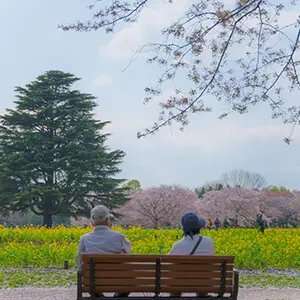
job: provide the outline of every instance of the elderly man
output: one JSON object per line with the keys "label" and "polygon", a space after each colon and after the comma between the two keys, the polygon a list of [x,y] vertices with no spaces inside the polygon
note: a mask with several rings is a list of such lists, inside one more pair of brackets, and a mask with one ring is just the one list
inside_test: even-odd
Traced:
{"label": "elderly man", "polygon": [[[114,254],[129,253],[131,249],[131,244],[126,238],[123,234],[110,230],[110,219],[109,210],[104,206],[100,205],[95,207],[91,210],[91,221],[94,227],[93,231],[84,235],[81,237],[76,257],[76,261],[79,271],[82,267],[82,254],[86,253],[91,254]],[[115,297],[123,297],[128,295],[120,294],[115,294]],[[99,293],[98,297],[102,297]]]}

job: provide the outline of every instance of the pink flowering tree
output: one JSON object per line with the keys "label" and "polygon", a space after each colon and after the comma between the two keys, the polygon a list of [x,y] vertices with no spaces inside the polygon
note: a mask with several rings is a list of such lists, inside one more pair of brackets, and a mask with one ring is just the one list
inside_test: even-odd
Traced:
{"label": "pink flowering tree", "polygon": [[298,216],[300,208],[299,202],[300,199],[296,198],[295,195],[290,192],[272,191],[265,191],[264,194],[264,199],[261,204],[261,210],[264,214],[269,220],[271,222],[276,224],[280,226],[286,226],[289,224],[296,225],[298,221]]}
{"label": "pink flowering tree", "polygon": [[225,218],[234,222],[240,226],[253,226],[256,220],[256,216],[260,211],[260,204],[263,198],[263,194],[261,192],[254,190],[238,188],[230,188],[217,191],[212,191],[205,194],[203,198],[198,202],[200,214],[202,214],[205,218],[209,218],[212,220],[218,217],[221,221]]}
{"label": "pink flowering tree", "polygon": [[124,225],[131,225],[156,228],[165,227],[174,227],[180,224],[180,221],[183,214],[187,212],[197,212],[197,206],[196,204],[198,200],[197,195],[192,191],[186,188],[176,185],[162,185],[160,186],[147,188],[130,196],[131,199],[118,211],[122,215],[121,224]]}

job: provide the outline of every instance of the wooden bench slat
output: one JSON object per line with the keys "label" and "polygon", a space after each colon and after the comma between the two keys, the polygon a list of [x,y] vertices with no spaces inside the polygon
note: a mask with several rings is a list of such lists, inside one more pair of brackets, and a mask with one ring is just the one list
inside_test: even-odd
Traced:
{"label": "wooden bench slat", "polygon": [[155,257],[153,256],[125,255],[114,255],[116,256],[110,255],[98,255],[96,256],[84,254],[82,258],[82,261],[85,262],[89,262],[91,258],[94,258],[96,262],[107,262],[105,263],[114,262],[127,262],[125,263],[132,262],[150,262],[155,263],[156,259],[157,259],[161,258],[159,256]]}
{"label": "wooden bench slat", "polygon": [[[201,272],[208,271],[217,271],[221,269],[221,266],[219,265],[202,265],[192,264],[194,265],[188,264],[189,265],[183,264],[162,264],[161,266],[162,270],[173,270],[189,272],[190,271],[203,271]],[[231,271],[232,271],[233,267],[227,266],[226,270]]]}
{"label": "wooden bench slat", "polygon": [[[154,293],[155,291],[155,287],[149,286],[103,286],[99,287],[96,287],[95,290],[97,292],[105,292],[109,293],[110,292],[115,293],[113,292],[135,293],[141,292],[148,293]],[[183,287],[175,287],[165,286],[167,287],[162,286],[161,291],[163,293],[195,293],[199,292],[204,293],[219,293],[221,288],[217,287],[199,287],[195,286]],[[232,292],[232,288],[230,287],[225,287],[224,292],[226,293],[230,293]],[[84,291],[82,292],[89,292],[89,286],[84,286],[82,290]]]}
{"label": "wooden bench slat", "polygon": [[[119,265],[118,263],[114,264],[96,263],[95,266],[97,270],[113,270],[117,271],[130,270],[155,270],[155,264],[140,263],[124,264],[120,263]],[[89,270],[90,270],[90,264],[88,264],[84,263],[82,269],[84,270],[82,271]]]}
{"label": "wooden bench slat", "polygon": [[167,262],[180,263],[200,263],[211,264],[215,263],[220,264],[222,260],[226,262],[227,263],[233,263],[234,261],[234,257],[232,256],[201,256],[192,255],[190,256],[184,255],[178,256],[180,255],[165,255],[163,256],[162,257],[162,261],[163,263]]}
{"label": "wooden bench slat", "polygon": [[[129,270],[131,271],[96,271],[95,273],[95,277],[98,278],[127,278],[146,277],[155,277],[155,274],[156,276],[155,270],[145,271],[133,271]],[[89,278],[90,276],[90,272],[91,271],[87,270],[83,272],[83,275],[85,278]]]}
{"label": "wooden bench slat", "polygon": [[[176,279],[170,278],[172,279],[162,279],[161,281],[161,285],[170,286],[215,286],[220,286],[221,284],[221,280],[220,278],[212,279]],[[229,285],[232,281],[233,280],[227,279],[226,280],[226,285]]]}
{"label": "wooden bench slat", "polygon": [[[220,291],[220,287],[214,287],[206,286],[208,287],[189,286],[172,287],[170,286],[162,286],[161,288],[161,292],[164,293],[219,293]],[[224,293],[231,293],[232,289],[231,287],[226,287],[225,286]]]}
{"label": "wooden bench slat", "polygon": [[[197,279],[214,278],[220,278],[221,276],[221,270],[211,271],[185,271],[187,272],[181,271],[175,271],[177,270],[171,271],[165,271],[165,270],[161,272],[161,276],[163,277],[174,278],[193,278]],[[233,272],[227,271],[226,274],[226,278],[232,278],[233,274]]]}
{"label": "wooden bench slat", "polygon": [[[220,266],[212,265],[193,265],[175,264],[171,264],[163,265],[162,263],[161,269],[162,267],[162,272],[167,271],[175,271],[190,272],[194,271],[195,272],[216,271],[220,271],[221,267]],[[118,271],[137,270],[141,270],[145,271],[147,270],[152,271],[150,270],[155,270],[155,266],[153,263],[152,265],[148,264],[96,264],[95,266],[97,270],[110,271]],[[90,265],[84,264],[82,268],[84,272],[85,271],[90,270]],[[227,266],[226,271],[227,272],[232,272],[233,268],[233,266]]]}
{"label": "wooden bench slat", "polygon": [[[222,265],[196,264],[163,264],[162,262],[161,267],[162,271],[183,271],[181,272],[199,271],[203,272],[206,271],[220,271]],[[97,270],[105,270],[109,271],[109,270],[113,271],[113,270],[117,271],[136,270],[155,270],[155,264],[139,263],[127,263],[129,264],[121,263],[110,264],[108,263],[96,263],[95,266]],[[90,270],[90,264],[83,263],[83,270]],[[233,270],[233,265],[226,265],[226,272]]]}
{"label": "wooden bench slat", "polygon": [[[97,278],[95,281],[95,286],[141,286],[145,285],[154,286],[155,284],[155,278],[150,279],[150,278],[145,279],[143,278],[119,279],[121,278],[113,279],[114,278],[106,279],[101,279]],[[163,279],[161,281],[161,285],[170,286],[200,286],[198,287],[205,286],[220,286],[222,280],[218,279]],[[83,282],[84,286],[89,286],[90,282],[89,278],[84,278]],[[229,278],[226,282],[226,285],[230,285],[231,281]]]}
{"label": "wooden bench slat", "polygon": [[[108,279],[96,278],[95,281],[95,286],[127,286],[132,286],[151,285],[155,286],[155,278],[140,279],[136,278],[122,279],[124,278],[118,279],[120,278],[114,279],[112,278]],[[90,280],[88,278],[84,278],[83,283],[84,285],[88,285],[90,284]]]}
{"label": "wooden bench slat", "polygon": [[152,254],[121,254],[123,255],[117,254],[83,254],[83,258],[92,258],[96,256],[96,257],[110,259],[110,258],[115,259],[122,259],[130,261],[132,258],[134,261],[138,261],[146,259],[154,260],[158,258],[162,258],[164,260],[174,259],[195,260],[195,258],[198,260],[211,261],[228,260],[232,261],[234,260],[234,256],[220,256],[216,255],[212,256],[202,256],[195,255],[191,256],[185,255],[174,255]]}
{"label": "wooden bench slat", "polygon": [[[185,278],[198,279],[221,278],[221,271],[220,270],[216,271],[201,271],[197,272],[191,271],[187,272],[173,271],[161,271],[161,278]],[[145,270],[137,271],[131,270],[127,271],[95,271],[95,278],[125,278],[148,277],[155,277],[155,270],[148,270],[150,271]],[[90,270],[84,270],[82,275],[86,278],[90,277]],[[226,278],[232,278],[233,272],[226,271]]]}
{"label": "wooden bench slat", "polygon": [[[184,286],[201,287],[206,287],[210,286],[215,287],[219,287],[220,289],[221,284],[220,280],[211,280],[207,279],[205,282],[203,279],[201,284],[190,284],[187,282],[185,282],[185,285],[182,281],[181,283],[176,285],[178,287]],[[232,287],[232,280],[229,279],[225,281],[225,287]],[[135,286],[144,286],[151,287],[151,288],[156,285],[152,283],[150,284],[139,284]],[[85,281],[84,279],[84,286],[86,287],[90,286],[90,281],[88,277]],[[164,280],[163,286],[166,287],[175,287],[175,286],[172,282],[172,284],[166,283]],[[109,286],[114,287],[119,285],[110,284],[106,286]],[[129,284],[123,284],[120,286],[132,286]],[[98,287],[104,286],[103,284],[94,285]],[[155,278],[152,279],[155,281]],[[146,278],[142,278],[140,279],[144,279]],[[207,284],[210,283],[212,284]]]}
{"label": "wooden bench slat", "polygon": [[[113,292],[136,293],[140,292],[149,293],[154,293],[155,291],[155,286],[102,286],[100,287],[96,287],[95,290],[97,292],[110,292],[115,293]],[[89,286],[84,286],[82,290],[84,291],[82,292],[89,292]]]}

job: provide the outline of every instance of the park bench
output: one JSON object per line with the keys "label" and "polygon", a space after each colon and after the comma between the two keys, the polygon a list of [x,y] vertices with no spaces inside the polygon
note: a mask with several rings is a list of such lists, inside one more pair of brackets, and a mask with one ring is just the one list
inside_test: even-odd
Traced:
{"label": "park bench", "polygon": [[[83,254],[82,271],[78,271],[77,294],[77,300],[100,299],[95,297],[95,292],[99,293],[131,293],[130,298],[142,299],[159,298],[159,300],[170,299],[170,294],[173,294],[171,299],[207,299],[207,293],[217,299],[236,300],[238,292],[238,272],[233,269],[234,257],[230,256],[202,256],[172,255],[101,255]],[[102,299],[112,299],[114,295],[106,296]],[[86,297],[82,295],[88,293]],[[183,295],[179,296],[181,292]]]}

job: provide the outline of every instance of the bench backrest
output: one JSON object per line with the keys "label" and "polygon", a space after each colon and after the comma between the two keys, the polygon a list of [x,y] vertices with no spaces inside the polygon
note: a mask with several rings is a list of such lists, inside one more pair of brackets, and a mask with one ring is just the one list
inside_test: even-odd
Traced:
{"label": "bench backrest", "polygon": [[99,255],[83,254],[82,279],[82,292],[91,292],[91,286],[97,292],[146,292],[158,294],[161,293],[182,293],[186,292],[193,293],[214,293],[223,294],[232,292],[232,285],[234,257],[230,256],[190,256],[182,255],[178,256],[158,255]]}

